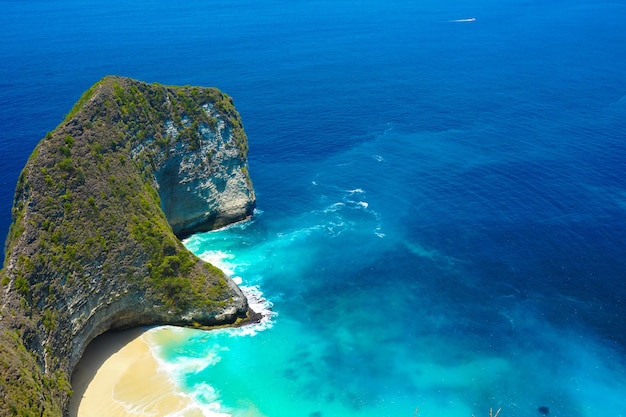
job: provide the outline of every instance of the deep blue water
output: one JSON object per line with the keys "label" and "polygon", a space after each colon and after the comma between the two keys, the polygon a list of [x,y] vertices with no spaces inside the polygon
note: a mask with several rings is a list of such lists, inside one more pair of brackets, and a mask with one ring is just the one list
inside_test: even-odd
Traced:
{"label": "deep blue water", "polygon": [[[551,416],[626,416],[626,178],[626,3],[584,0],[562,1],[322,1],[113,1],[0,1],[0,234],[7,235],[14,188],[20,171],[37,141],[60,122],[82,92],[106,74],[120,74],[151,82],[216,86],[233,96],[248,133],[250,169],[258,199],[258,211],[251,223],[191,238],[186,245],[264,293],[276,313],[268,330],[237,338],[238,332],[188,333],[167,343],[167,327],[153,337],[165,362],[195,364],[173,368],[182,390],[225,413],[240,416],[411,416],[419,406],[419,416],[480,416],[501,407],[501,416],[540,416],[538,406],[549,407]],[[193,358],[207,359],[199,369]],[[475,16],[475,22],[453,22]]]}

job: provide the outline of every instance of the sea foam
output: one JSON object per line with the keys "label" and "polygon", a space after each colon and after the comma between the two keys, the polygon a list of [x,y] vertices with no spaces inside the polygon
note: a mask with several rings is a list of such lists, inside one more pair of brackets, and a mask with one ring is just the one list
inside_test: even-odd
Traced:
{"label": "sea foam", "polygon": [[254,336],[259,332],[269,329],[274,325],[274,318],[278,316],[277,312],[273,311],[273,303],[265,298],[264,298],[263,293],[258,286],[248,286],[242,285],[240,287],[247,299],[250,307],[254,312],[260,315],[260,318],[258,322],[235,329],[230,330],[231,334],[236,334],[240,336]]}

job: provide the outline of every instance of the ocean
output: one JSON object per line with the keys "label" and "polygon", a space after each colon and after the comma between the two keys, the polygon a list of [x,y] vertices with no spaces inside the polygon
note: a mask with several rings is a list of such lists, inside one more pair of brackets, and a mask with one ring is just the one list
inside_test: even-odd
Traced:
{"label": "ocean", "polygon": [[626,417],[626,51],[626,5],[623,1],[455,0],[308,0],[68,1],[0,1],[0,234],[7,235],[13,194],[18,175],[37,142],[60,122],[83,91],[109,73],[165,84],[216,86],[233,97],[248,133],[250,171],[258,196],[253,220],[184,240],[187,248],[231,274],[267,314],[259,326],[210,332],[166,327],[152,329],[146,336],[166,373],[205,416],[304,417],[480,417],[500,409],[500,417]]}

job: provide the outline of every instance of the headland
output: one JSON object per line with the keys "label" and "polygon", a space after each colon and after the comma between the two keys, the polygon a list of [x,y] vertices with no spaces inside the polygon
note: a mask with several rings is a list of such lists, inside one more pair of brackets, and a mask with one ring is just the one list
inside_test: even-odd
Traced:
{"label": "headland", "polygon": [[217,268],[197,258],[182,245],[180,238],[195,232],[210,230],[251,217],[256,200],[247,168],[247,140],[240,117],[230,97],[215,88],[164,86],[108,75],[85,92],[61,124],[38,143],[19,178],[12,211],[13,221],[5,247],[4,269],[0,273],[0,375],[2,379],[0,415],[60,416],[69,414],[70,376],[90,341],[106,331],[148,325],[212,326],[239,323],[250,315],[247,299],[234,282]]}

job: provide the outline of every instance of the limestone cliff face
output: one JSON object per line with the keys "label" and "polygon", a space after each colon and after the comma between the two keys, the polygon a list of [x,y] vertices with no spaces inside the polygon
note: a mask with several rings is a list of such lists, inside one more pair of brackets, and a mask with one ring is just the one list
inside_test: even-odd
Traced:
{"label": "limestone cliff face", "polygon": [[[205,104],[202,109],[215,121],[213,126],[197,126],[194,130],[199,139],[197,152],[189,153],[185,142],[175,140],[181,133],[170,120],[166,124],[166,134],[174,144],[169,150],[167,157],[157,161],[156,174],[163,210],[175,233],[181,235],[218,228],[237,221],[250,215],[254,202],[254,196],[245,164],[241,157],[244,150],[232,144],[236,142],[232,128],[223,119],[214,105]],[[187,129],[194,125],[189,119],[184,119],[183,124]]]}
{"label": "limestone cliff face", "polygon": [[230,98],[213,88],[161,86],[119,77],[106,77],[85,93],[63,122],[37,145],[18,181],[13,210],[13,224],[7,239],[5,265],[0,274],[0,378],[7,382],[0,386],[0,415],[66,415],[70,391],[69,376],[88,343],[96,336],[110,329],[152,324],[211,325],[232,323],[248,314],[247,301],[236,285],[220,270],[200,260],[184,248],[177,237],[218,227],[250,217],[256,201],[247,169],[247,142],[241,121]]}

